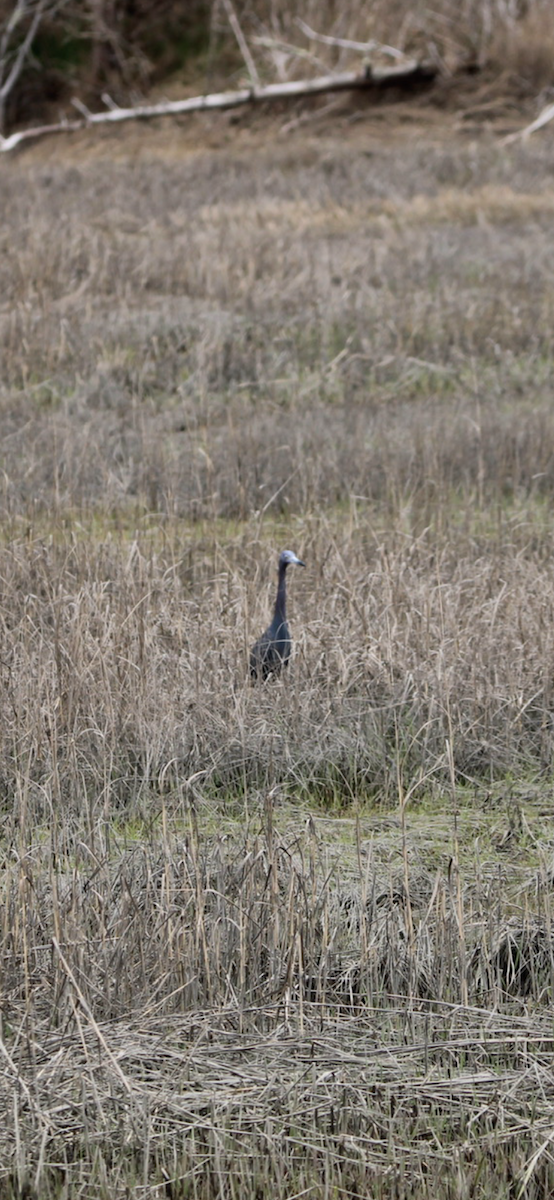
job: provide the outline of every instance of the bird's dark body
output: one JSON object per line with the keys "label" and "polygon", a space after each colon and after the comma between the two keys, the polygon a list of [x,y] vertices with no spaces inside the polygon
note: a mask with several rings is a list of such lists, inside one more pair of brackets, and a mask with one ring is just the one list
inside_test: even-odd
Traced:
{"label": "bird's dark body", "polygon": [[287,623],[274,620],[253,646],[250,657],[250,671],[252,678],[260,678],[265,679],[271,674],[278,674],[282,668],[289,661],[291,650],[291,642],[290,633]]}
{"label": "bird's dark body", "polygon": [[252,647],[250,658],[250,673],[253,680],[264,680],[271,676],[277,676],[288,661],[291,653],[291,640],[289,628],[286,619],[286,569],[291,564],[305,566],[291,551],[285,551],[280,555],[278,586],[273,619],[270,625]]}

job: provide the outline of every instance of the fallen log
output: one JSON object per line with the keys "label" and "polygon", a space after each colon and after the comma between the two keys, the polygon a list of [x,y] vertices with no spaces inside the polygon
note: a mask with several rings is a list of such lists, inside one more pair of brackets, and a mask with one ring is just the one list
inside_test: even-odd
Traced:
{"label": "fallen log", "polygon": [[90,112],[78,101],[75,105],[83,115],[80,119],[33,127],[15,132],[8,136],[0,138],[0,153],[11,151],[25,141],[57,133],[65,133],[101,124],[166,117],[204,111],[223,110],[258,103],[280,100],[291,100],[330,92],[398,86],[432,81],[436,77],[437,67],[432,62],[408,59],[390,66],[377,66],[367,63],[362,72],[345,72],[340,74],[323,76],[310,80],[290,81],[261,86],[254,86],[238,90],[127,108],[110,106],[108,111]]}

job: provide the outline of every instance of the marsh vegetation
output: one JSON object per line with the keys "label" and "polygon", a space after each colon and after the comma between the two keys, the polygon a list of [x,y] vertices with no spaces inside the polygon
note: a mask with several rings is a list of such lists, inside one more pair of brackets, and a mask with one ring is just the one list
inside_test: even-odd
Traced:
{"label": "marsh vegetation", "polygon": [[[2,1090],[8,1114],[0,1133],[3,1196],[286,1197],[540,1197],[552,1191],[552,677],[554,658],[552,503],[554,490],[552,165],[549,140],[508,148],[441,128],[413,138],[383,113],[370,128],[344,104],[330,133],[314,124],[281,137],[273,115],[233,134],[233,147],[207,148],[215,127],[198,120],[193,146],[154,140],[133,159],[111,135],[56,162],[43,148],[1,167],[4,216],[0,262],[1,413],[0,690]],[[306,563],[288,603],[295,652],[286,677],[255,688],[248,680],[248,650],[271,610],[276,551],[291,544]]]}

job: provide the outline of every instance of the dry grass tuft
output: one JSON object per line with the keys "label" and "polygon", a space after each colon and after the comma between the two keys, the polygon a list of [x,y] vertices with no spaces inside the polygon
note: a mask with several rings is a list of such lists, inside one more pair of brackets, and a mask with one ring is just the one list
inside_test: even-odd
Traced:
{"label": "dry grass tuft", "polygon": [[[247,834],[205,837],[190,812],[178,834],[158,820],[134,843],[100,821],[92,838],[67,855],[68,830],[56,829],[40,843],[20,824],[27,845],[4,869],[5,917],[3,944],[5,1088],[10,1114],[1,1134],[4,1194],[56,1195],[70,1180],[87,1178],[87,1189],[101,1196],[104,1179],[116,1196],[142,1180],[152,1196],[166,1181],[173,1195],[214,1195],[214,1175],[223,1188],[290,1195],[290,1186],[318,1187],[321,1178],[350,1192],[378,1179],[382,1195],[390,1195],[401,1155],[403,1195],[424,1194],[422,1174],[439,1194],[453,1144],[459,1145],[459,1172],[485,1196],[492,1180],[523,1172],[535,1148],[534,1187],[551,1176],[539,1149],[550,1120],[552,1035],[548,1012],[538,1006],[532,1015],[499,999],[506,991],[542,997],[534,938],[527,939],[524,988],[521,961],[507,980],[505,947],[522,955],[522,934],[495,927],[489,879],[463,890],[463,927],[454,877],[415,872],[407,887],[384,874],[380,856],[359,841],[349,870],[310,827],[282,836],[270,798]],[[466,966],[471,947],[496,966],[487,978]]]}

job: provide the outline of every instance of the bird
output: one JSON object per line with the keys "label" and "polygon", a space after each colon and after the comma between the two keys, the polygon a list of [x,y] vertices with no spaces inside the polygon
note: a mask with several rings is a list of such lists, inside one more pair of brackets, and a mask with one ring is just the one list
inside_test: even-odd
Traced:
{"label": "bird", "polygon": [[306,566],[291,550],[284,550],[279,557],[278,572],[278,585],[272,622],[253,646],[250,655],[250,673],[252,681],[264,680],[271,676],[276,676],[287,663],[291,652],[291,638],[286,619],[286,572],[289,565]]}

